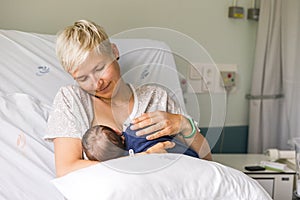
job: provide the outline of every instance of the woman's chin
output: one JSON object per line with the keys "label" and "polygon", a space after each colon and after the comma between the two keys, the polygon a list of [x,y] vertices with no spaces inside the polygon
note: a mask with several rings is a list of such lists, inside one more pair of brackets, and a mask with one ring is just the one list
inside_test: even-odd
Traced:
{"label": "woman's chin", "polygon": [[100,92],[96,91],[98,92],[94,92],[93,96],[94,96],[100,99],[104,99],[102,100],[106,99],[109,100],[107,99],[112,99],[113,98],[115,94],[114,93],[110,91],[106,92]]}

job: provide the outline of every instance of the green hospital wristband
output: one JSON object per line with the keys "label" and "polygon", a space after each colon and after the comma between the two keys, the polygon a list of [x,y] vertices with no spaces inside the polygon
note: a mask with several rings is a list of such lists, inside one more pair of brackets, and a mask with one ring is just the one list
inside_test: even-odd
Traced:
{"label": "green hospital wristband", "polygon": [[192,132],[188,135],[186,136],[182,135],[184,139],[185,138],[187,139],[193,137],[195,135],[196,131],[196,130],[193,120],[190,118],[188,118],[189,121],[192,127]]}

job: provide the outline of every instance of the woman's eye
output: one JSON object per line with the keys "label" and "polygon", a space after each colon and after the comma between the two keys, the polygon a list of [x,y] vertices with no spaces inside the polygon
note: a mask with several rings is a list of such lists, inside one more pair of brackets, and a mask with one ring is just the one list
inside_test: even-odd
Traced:
{"label": "woman's eye", "polygon": [[82,82],[86,81],[87,79],[88,78],[85,77],[77,79],[77,81]]}
{"label": "woman's eye", "polygon": [[100,66],[102,67],[98,67],[97,66],[96,71],[102,71],[103,70],[105,66]]}

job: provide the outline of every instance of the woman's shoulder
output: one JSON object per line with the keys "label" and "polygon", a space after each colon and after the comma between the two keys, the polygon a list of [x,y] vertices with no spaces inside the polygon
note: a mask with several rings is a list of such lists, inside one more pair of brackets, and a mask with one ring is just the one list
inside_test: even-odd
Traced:
{"label": "woman's shoulder", "polygon": [[81,138],[83,133],[89,128],[92,122],[93,118],[93,109],[91,101],[89,96],[87,92],[83,91],[79,86],[73,85],[68,85],[60,88],[55,98],[52,106],[52,110],[49,115],[48,122],[48,135],[44,137],[47,139],[52,139],[58,137],[66,137]]}
{"label": "woman's shoulder", "polygon": [[81,93],[79,92],[84,91],[77,85],[75,85],[71,84],[73,85],[68,85],[60,87],[60,90],[59,88],[58,93],[69,93],[67,92],[72,93]]}
{"label": "woman's shoulder", "polygon": [[87,97],[90,95],[82,89],[77,85],[68,85],[64,86],[60,87],[60,88],[57,93],[57,95],[62,95],[66,97],[72,97],[70,98],[79,97]]}

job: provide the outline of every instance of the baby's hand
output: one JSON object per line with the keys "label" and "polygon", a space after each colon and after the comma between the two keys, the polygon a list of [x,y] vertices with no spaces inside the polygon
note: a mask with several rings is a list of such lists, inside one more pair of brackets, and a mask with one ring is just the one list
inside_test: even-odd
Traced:
{"label": "baby's hand", "polygon": [[174,142],[166,141],[164,142],[160,142],[158,143],[146,150],[146,153],[167,153],[166,149],[172,148],[176,145],[175,144]]}

